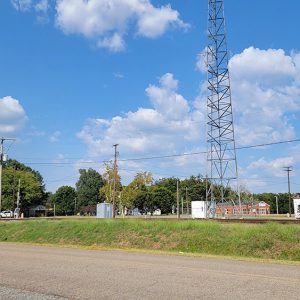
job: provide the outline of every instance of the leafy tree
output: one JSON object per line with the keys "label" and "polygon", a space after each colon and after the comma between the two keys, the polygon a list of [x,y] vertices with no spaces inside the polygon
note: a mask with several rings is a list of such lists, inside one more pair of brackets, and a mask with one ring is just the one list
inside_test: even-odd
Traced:
{"label": "leafy tree", "polygon": [[[105,171],[103,174],[103,176],[105,183],[100,189],[100,195],[102,199],[107,202],[112,202],[113,198],[114,186],[114,168],[112,163],[106,163],[105,166]],[[116,196],[116,200],[120,199],[119,195],[122,189],[121,178],[117,172],[116,181],[116,190],[117,194]],[[116,207],[118,207],[118,203],[116,203]]]}
{"label": "leafy tree", "polygon": [[78,208],[84,206],[96,204],[99,202],[103,202],[104,200],[103,196],[99,195],[99,190],[104,186],[105,182],[105,181],[101,175],[96,171],[90,168],[91,169],[85,170],[87,169],[80,169],[79,171],[80,175],[79,179],[76,184],[77,198],[78,204]]}
{"label": "leafy tree", "polygon": [[130,184],[130,186],[134,189],[142,189],[153,184],[153,177],[152,173],[148,172],[141,172],[136,174],[133,180]]}
{"label": "leafy tree", "polygon": [[173,177],[169,178],[163,178],[155,182],[155,186],[159,187],[163,187],[167,189],[175,195],[177,191],[177,181],[180,179]]}
{"label": "leafy tree", "polygon": [[55,204],[55,209],[57,214],[60,215],[69,215],[74,213],[75,211],[76,192],[74,188],[69,186],[61,186],[56,192],[53,196],[53,201]]}
{"label": "leafy tree", "polygon": [[18,186],[18,182],[20,179],[20,199],[21,197],[20,205],[21,211],[26,212],[29,208],[29,207],[34,205],[43,204],[45,199],[44,186],[42,177],[40,173],[14,160],[10,160],[4,164],[2,183],[3,193],[3,197],[2,208],[12,210],[16,207],[17,194]]}
{"label": "leafy tree", "polygon": [[37,181],[39,182],[44,192],[45,189],[45,186],[43,182],[43,178],[41,174],[38,171],[34,170],[30,167],[17,161],[17,160],[10,159],[4,164],[4,168],[9,168],[21,171],[24,171],[32,173]]}
{"label": "leafy tree", "polygon": [[150,212],[152,213],[157,208],[161,209],[162,214],[168,214],[172,212],[172,208],[175,204],[176,203],[176,199],[174,195],[171,191],[164,187],[158,187],[160,186],[153,188],[153,198],[151,204],[151,208]]}
{"label": "leafy tree", "polygon": [[136,195],[134,201],[133,200],[134,207],[138,208],[141,213],[146,213],[150,212],[151,213],[157,208],[155,203],[152,191],[150,190],[144,191],[146,190],[141,190],[136,193]]}
{"label": "leafy tree", "polygon": [[[149,188],[153,183],[153,177],[151,173],[149,172],[145,172],[141,173],[137,173],[132,182],[127,186],[123,188],[122,193],[122,205],[128,208],[138,207],[141,211],[144,211],[143,205],[139,206],[135,203],[140,203],[141,198],[140,200],[142,194],[146,194],[149,189]],[[139,199],[136,198],[139,197]]]}

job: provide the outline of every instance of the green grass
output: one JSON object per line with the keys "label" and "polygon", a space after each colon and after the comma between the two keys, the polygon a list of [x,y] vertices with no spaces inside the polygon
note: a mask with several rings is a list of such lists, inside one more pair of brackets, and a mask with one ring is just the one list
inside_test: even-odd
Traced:
{"label": "green grass", "polygon": [[99,248],[154,250],[172,252],[178,252],[227,256],[296,261],[300,261],[300,225],[284,225],[272,223],[256,225],[250,224],[226,224],[210,221],[201,221],[151,220],[95,220],[89,219],[87,220],[37,220],[5,222],[0,222],[0,242],[16,242],[61,245],[69,245]]}

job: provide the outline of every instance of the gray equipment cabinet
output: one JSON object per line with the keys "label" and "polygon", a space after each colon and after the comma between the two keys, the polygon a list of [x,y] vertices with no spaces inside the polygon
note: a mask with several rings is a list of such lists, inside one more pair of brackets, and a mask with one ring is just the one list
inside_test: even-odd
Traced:
{"label": "gray equipment cabinet", "polygon": [[110,203],[98,203],[97,206],[97,211],[96,218],[112,218],[112,204]]}

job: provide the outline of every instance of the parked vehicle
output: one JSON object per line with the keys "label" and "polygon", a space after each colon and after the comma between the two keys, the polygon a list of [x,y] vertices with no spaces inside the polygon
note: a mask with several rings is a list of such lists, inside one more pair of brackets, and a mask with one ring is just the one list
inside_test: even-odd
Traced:
{"label": "parked vehicle", "polygon": [[13,218],[14,217],[14,213],[11,211],[3,211],[1,212],[0,213],[0,218]]}

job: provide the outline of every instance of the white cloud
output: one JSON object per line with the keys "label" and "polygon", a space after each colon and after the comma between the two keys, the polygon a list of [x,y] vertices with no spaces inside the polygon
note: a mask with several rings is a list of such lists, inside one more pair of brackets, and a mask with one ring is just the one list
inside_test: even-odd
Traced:
{"label": "white cloud", "polygon": [[48,9],[49,9],[49,5],[48,0],[41,0],[35,4],[35,9],[37,12],[46,13],[47,13]]}
{"label": "white cloud", "polygon": [[196,64],[196,69],[204,73],[206,72],[207,68],[207,47],[203,49],[202,52],[197,55]]}
{"label": "white cloud", "polygon": [[44,24],[49,22],[49,20],[48,11],[50,7],[49,0],[10,0],[12,4],[15,9],[22,12],[26,12],[34,10],[37,14],[37,21],[40,23]]}
{"label": "white cloud", "polygon": [[138,33],[143,36],[151,38],[155,38],[162,35],[167,31],[170,26],[175,25],[186,29],[188,25],[181,21],[179,15],[178,11],[172,9],[170,5],[159,7],[161,8],[156,8],[152,5],[151,5],[149,1],[135,1],[140,2],[138,7],[137,5],[136,7],[138,15]]}
{"label": "white cloud", "polygon": [[[129,32],[133,32],[138,36],[149,38],[157,38],[163,35],[171,28],[179,28],[186,29],[190,26],[182,21],[177,10],[172,9],[170,5],[160,6],[154,6],[150,0],[52,0],[56,12],[55,17],[56,26],[62,30],[65,34],[77,34],[93,41],[99,48],[106,48],[114,53],[125,49],[125,37]],[[37,14],[37,18],[39,22],[45,23],[49,21],[48,11],[51,3],[49,0],[11,0],[12,5],[19,11],[26,11],[35,10]]]}
{"label": "white cloud", "polygon": [[32,0],[11,0],[11,2],[13,6],[16,10],[23,11],[28,11],[32,6]]}
{"label": "white cloud", "polygon": [[156,111],[167,117],[172,120],[181,120],[187,117],[189,113],[190,108],[188,103],[186,99],[181,95],[176,93],[178,86],[178,81],[174,79],[173,74],[168,73],[160,78],[160,86],[158,87],[151,84],[146,90],[148,96]]}
{"label": "white cloud", "polygon": [[15,99],[10,96],[5,96],[7,97],[0,98],[0,133],[7,134],[13,134],[17,132],[23,128],[28,118],[27,117],[24,109],[18,100]]}
{"label": "white cloud", "polygon": [[122,73],[118,72],[116,72],[115,74],[114,72],[114,77],[118,79],[123,79],[125,77]]}
{"label": "white cloud", "polygon": [[286,55],[282,49],[276,50],[272,49],[266,50],[262,50],[251,47],[232,57],[230,61],[230,66],[232,89],[233,106],[235,115],[236,133],[238,144],[243,145],[277,141],[284,139],[291,139],[295,137],[295,129],[292,121],[293,113],[300,111],[300,81],[296,81],[300,73],[300,60],[297,55]]}
{"label": "white cloud", "polygon": [[93,157],[102,156],[110,156],[112,152],[112,144],[119,143],[122,150],[122,155],[129,156],[151,154],[166,154],[189,150],[185,145],[194,142],[198,143],[200,138],[200,128],[204,121],[201,114],[197,114],[197,110],[189,104],[187,100],[177,92],[178,85],[178,81],[174,79],[172,74],[168,73],[160,78],[158,86],[151,85],[145,90],[154,108],[140,108],[134,112],[129,112],[122,116],[117,116],[110,119],[89,119],[77,136],[84,141],[88,146],[89,150],[89,155]]}
{"label": "white cloud", "polygon": [[285,82],[289,79],[291,79],[295,76],[296,72],[294,61],[292,56],[286,55],[283,49],[271,49],[263,50],[258,48],[250,47],[239,54],[234,55],[230,60],[230,67],[232,71],[231,75],[235,78],[240,78],[249,80],[263,84],[268,83],[268,82],[272,84],[278,80],[280,83]]}
{"label": "white cloud", "polygon": [[263,170],[278,176],[282,177],[282,175],[284,175],[282,171],[284,167],[293,165],[295,161],[293,157],[288,156],[286,157],[282,157],[271,160],[269,159],[261,158],[257,160],[252,162],[248,167],[248,169],[252,170],[263,169]]}
{"label": "white cloud", "polygon": [[[300,112],[300,54],[297,53],[287,54],[281,49],[273,49],[263,50],[253,47],[245,49],[242,53],[234,55],[230,60],[229,65],[231,79],[232,97],[234,113],[235,129],[237,144],[242,145],[249,145],[267,142],[272,142],[284,139],[288,140],[295,137],[295,130],[293,121],[295,113]],[[205,66],[205,50],[197,56],[196,68],[203,72]],[[205,103],[206,99],[206,87],[202,87],[201,94],[197,102]]]}
{"label": "white cloud", "polygon": [[59,141],[61,136],[61,132],[60,131],[57,131],[53,132],[49,138],[49,140],[51,143],[55,143]]}
{"label": "white cloud", "polygon": [[98,46],[107,48],[113,51],[119,51],[123,50],[125,46],[124,37],[128,31],[128,26],[135,22],[136,26],[136,31],[138,35],[150,38],[155,38],[164,34],[171,26],[175,26],[183,28],[188,26],[181,20],[177,11],[168,6],[154,7],[149,0],[92,0],[88,1],[80,0],[57,0],[56,9],[56,25],[67,34],[80,34],[87,38],[96,40]]}

